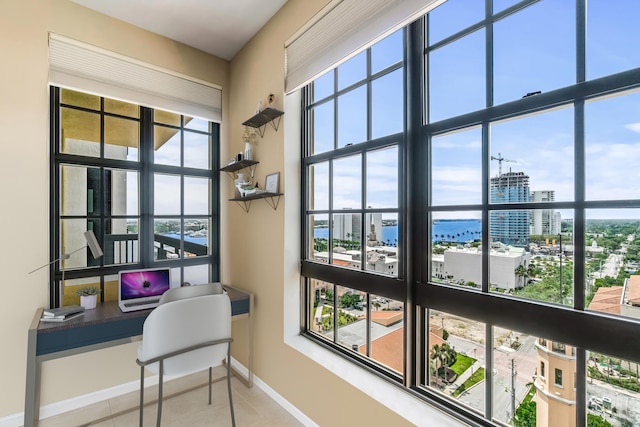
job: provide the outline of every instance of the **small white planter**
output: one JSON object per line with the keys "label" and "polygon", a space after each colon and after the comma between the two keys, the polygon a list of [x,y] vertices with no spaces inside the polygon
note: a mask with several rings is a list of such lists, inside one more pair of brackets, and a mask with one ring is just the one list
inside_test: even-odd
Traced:
{"label": "small white planter", "polygon": [[85,308],[85,310],[91,309],[95,309],[96,308],[97,300],[97,296],[99,295],[89,295],[87,296],[80,296],[80,305]]}

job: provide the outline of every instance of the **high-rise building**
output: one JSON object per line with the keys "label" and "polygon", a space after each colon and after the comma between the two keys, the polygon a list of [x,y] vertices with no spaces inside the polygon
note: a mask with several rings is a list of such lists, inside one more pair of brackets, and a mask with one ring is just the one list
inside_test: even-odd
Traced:
{"label": "high-rise building", "polygon": [[[537,209],[532,212],[531,234],[538,235],[554,235],[559,234],[561,230],[560,227],[561,222],[560,217],[560,213],[552,209]],[[555,201],[555,190],[539,190],[531,192],[531,201],[538,203],[551,202]]]}
{"label": "high-rise building", "polygon": [[[529,243],[530,229],[530,211],[526,210],[521,210],[513,211],[505,210],[503,211],[494,211],[490,212],[490,235],[491,241],[495,241],[503,243],[507,245],[524,246]],[[521,172],[514,172],[510,171],[491,178],[490,185],[490,199],[491,203],[521,203],[530,202],[529,176]]]}

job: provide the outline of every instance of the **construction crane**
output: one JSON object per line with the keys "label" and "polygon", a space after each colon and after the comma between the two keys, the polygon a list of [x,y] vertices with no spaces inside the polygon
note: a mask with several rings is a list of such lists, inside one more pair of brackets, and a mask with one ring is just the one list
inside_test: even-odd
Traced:
{"label": "construction crane", "polygon": [[506,162],[517,163],[517,161],[508,159],[506,159],[503,157],[502,157],[501,153],[498,153],[498,156],[491,156],[491,160],[497,160],[499,164],[499,167],[498,176],[501,176],[502,174],[502,162],[504,161]]}

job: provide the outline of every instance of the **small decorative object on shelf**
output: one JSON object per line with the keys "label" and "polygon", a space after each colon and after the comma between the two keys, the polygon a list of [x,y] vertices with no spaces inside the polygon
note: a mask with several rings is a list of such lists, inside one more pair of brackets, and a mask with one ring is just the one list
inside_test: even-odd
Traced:
{"label": "small decorative object on shelf", "polygon": [[246,125],[243,134],[243,140],[245,143],[244,156],[244,160],[253,160],[252,146],[257,144],[257,135],[255,129]]}
{"label": "small decorative object on shelf", "polygon": [[278,193],[279,191],[279,172],[276,172],[266,176],[265,181],[265,188],[266,192],[271,193]]}
{"label": "small decorative object on shelf", "polygon": [[281,117],[284,113],[284,112],[274,108],[273,104],[275,100],[275,94],[269,94],[268,99],[269,103],[267,107],[263,109],[262,106],[262,100],[259,101],[258,107],[254,116],[244,122],[243,125],[258,129],[257,130],[261,137],[264,137],[267,122],[270,123],[273,128],[277,131],[279,126]]}
{"label": "small decorative object on shelf", "polygon": [[76,291],[76,294],[80,296],[80,305],[86,309],[95,309],[97,302],[97,297],[100,292],[99,288],[92,286],[85,286]]}

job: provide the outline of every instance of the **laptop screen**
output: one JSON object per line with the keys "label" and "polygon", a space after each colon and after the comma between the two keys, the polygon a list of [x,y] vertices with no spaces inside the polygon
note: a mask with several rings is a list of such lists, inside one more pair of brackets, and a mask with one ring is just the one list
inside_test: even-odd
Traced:
{"label": "laptop screen", "polygon": [[159,296],[170,288],[170,268],[157,268],[152,269],[121,271],[119,274],[120,298],[123,301],[140,298]]}

